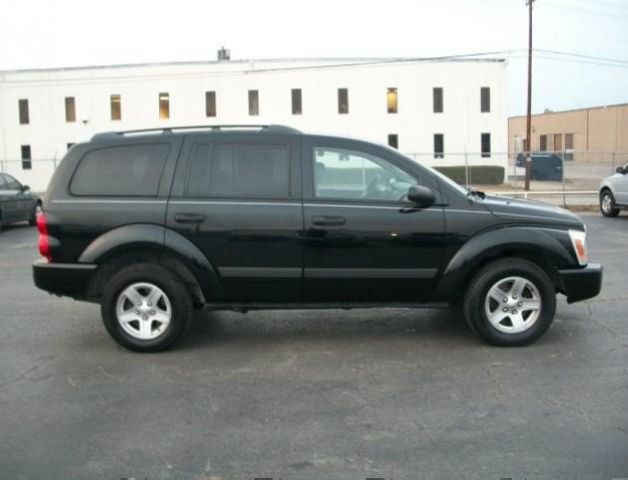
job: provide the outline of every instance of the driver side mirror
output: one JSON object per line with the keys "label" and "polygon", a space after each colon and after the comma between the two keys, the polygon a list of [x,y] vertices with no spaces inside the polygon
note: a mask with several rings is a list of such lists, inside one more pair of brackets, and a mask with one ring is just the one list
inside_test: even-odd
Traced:
{"label": "driver side mirror", "polygon": [[625,174],[626,172],[626,171],[623,166],[620,166],[616,168],[616,173]]}
{"label": "driver side mirror", "polygon": [[30,186],[28,185],[23,185],[22,184],[21,189],[23,192],[28,191],[30,190]]}
{"label": "driver side mirror", "polygon": [[414,185],[409,188],[407,196],[409,201],[415,204],[421,208],[427,208],[431,206],[435,203],[435,198],[434,194],[432,190],[426,187],[418,185]]}

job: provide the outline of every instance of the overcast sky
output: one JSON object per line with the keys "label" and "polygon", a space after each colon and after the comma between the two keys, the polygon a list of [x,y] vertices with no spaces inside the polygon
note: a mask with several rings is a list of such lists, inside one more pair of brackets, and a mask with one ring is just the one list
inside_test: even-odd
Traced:
{"label": "overcast sky", "polygon": [[[169,1],[147,0],[0,0],[0,70],[128,63],[215,59],[217,48],[224,45],[231,50],[233,58],[323,57],[350,56],[434,56],[489,51],[524,50],[527,46],[527,11],[523,0],[257,0],[185,0]],[[535,112],[628,102],[628,0],[537,0],[535,4],[535,48],[562,51],[627,61],[625,65],[618,67],[559,61],[542,58],[535,58],[533,108]],[[509,58],[509,115],[525,113],[525,57],[519,52]]]}

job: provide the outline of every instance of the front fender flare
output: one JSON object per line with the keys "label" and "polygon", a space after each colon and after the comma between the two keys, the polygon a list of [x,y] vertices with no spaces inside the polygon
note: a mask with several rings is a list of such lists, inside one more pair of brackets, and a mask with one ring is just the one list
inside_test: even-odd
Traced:
{"label": "front fender flare", "polygon": [[570,242],[567,230],[563,230],[532,227],[504,227],[483,232],[472,237],[454,254],[443,271],[435,291],[435,297],[439,299],[450,299],[461,292],[461,288],[466,289],[465,282],[472,273],[486,261],[508,255],[512,252],[525,253],[529,258],[536,259],[543,265],[551,265],[551,271],[547,272],[558,289],[564,288],[557,273],[557,269],[576,265],[577,261],[575,254],[567,249]]}

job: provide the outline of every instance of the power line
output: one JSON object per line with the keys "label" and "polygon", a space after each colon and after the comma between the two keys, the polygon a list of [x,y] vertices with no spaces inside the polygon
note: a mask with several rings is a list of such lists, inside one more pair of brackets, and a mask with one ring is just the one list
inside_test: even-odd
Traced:
{"label": "power line", "polygon": [[619,16],[614,14],[609,13],[583,9],[559,4],[556,4],[548,2],[544,2],[543,4],[549,7],[568,10],[589,15],[598,15],[622,21],[628,21],[628,17]]}
{"label": "power line", "polygon": [[575,0],[576,1],[583,2],[590,6],[599,6],[601,5],[613,8],[624,9],[628,9],[628,4],[624,3],[617,3],[606,0]]}

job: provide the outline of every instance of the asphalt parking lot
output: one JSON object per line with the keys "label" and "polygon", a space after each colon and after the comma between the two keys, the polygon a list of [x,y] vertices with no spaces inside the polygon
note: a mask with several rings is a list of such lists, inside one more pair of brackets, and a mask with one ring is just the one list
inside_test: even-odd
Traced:
{"label": "asphalt parking lot", "polygon": [[49,296],[32,286],[30,264],[36,256],[36,230],[26,226],[14,226],[0,232],[0,459],[0,479],[75,478],[200,479],[221,478],[394,478],[535,479],[628,477],[628,213],[614,220],[587,213],[591,261],[605,264],[602,295],[590,301],[568,306],[561,296],[554,325],[540,341],[527,348],[507,349],[486,346],[470,333],[457,310],[375,310],[199,314],[187,338],[173,350],[160,354],[133,354],[118,347],[104,331],[97,306]]}

